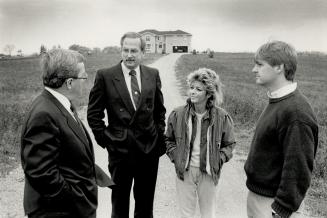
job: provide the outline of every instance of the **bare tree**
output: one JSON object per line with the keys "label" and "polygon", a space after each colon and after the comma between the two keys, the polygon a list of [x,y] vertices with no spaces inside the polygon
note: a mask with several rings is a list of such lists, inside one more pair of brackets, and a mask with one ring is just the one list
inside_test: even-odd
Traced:
{"label": "bare tree", "polygon": [[42,44],[40,48],[40,55],[47,52],[47,51],[46,47]]}
{"label": "bare tree", "polygon": [[15,49],[15,45],[11,44],[7,44],[6,46],[5,44],[4,51],[8,53],[9,56],[11,56],[12,51]]}

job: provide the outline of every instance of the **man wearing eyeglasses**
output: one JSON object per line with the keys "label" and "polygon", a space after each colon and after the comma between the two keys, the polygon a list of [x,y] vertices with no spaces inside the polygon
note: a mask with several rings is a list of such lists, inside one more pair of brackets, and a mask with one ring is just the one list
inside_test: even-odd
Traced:
{"label": "man wearing eyeglasses", "polygon": [[55,218],[59,217],[74,218],[96,218],[97,198],[97,183],[101,186],[110,186],[110,180],[99,167],[95,166],[93,147],[90,137],[77,115],[74,105],[81,99],[87,76],[84,64],[84,57],[77,52],[63,49],[54,49],[44,54],[41,62],[44,90],[34,101],[28,114],[22,131],[21,152],[21,161],[25,176],[24,205],[25,212],[29,218],[37,218],[48,217]]}

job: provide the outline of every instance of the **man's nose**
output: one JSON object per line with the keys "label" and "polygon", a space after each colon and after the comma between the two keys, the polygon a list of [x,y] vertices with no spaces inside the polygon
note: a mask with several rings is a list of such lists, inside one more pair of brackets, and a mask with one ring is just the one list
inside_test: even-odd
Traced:
{"label": "man's nose", "polygon": [[132,52],[130,51],[129,50],[127,54],[129,57],[132,56]]}
{"label": "man's nose", "polygon": [[258,72],[256,67],[253,67],[252,72],[253,73],[257,73]]}

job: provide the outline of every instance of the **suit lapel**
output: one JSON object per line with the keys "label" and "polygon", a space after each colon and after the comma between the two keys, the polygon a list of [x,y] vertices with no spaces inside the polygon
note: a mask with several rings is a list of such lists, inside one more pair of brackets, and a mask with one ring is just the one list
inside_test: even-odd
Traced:
{"label": "suit lapel", "polygon": [[116,65],[116,68],[113,80],[113,83],[116,89],[125,105],[127,109],[131,115],[135,112],[133,104],[131,100],[130,94],[129,94],[126,82],[122,71],[121,64],[117,64],[119,65]]}
{"label": "suit lapel", "polygon": [[[83,143],[85,146],[88,153],[91,154],[91,155],[93,159],[93,153],[91,150],[91,141],[87,138],[86,134],[87,134],[85,127],[83,125],[84,130],[82,129],[81,128],[77,122],[72,116],[64,107],[52,94],[45,90],[44,89],[43,95],[44,93],[45,97],[52,101],[55,106],[60,110],[62,114],[66,119],[68,126]],[[82,132],[83,130],[85,133],[85,134]]]}

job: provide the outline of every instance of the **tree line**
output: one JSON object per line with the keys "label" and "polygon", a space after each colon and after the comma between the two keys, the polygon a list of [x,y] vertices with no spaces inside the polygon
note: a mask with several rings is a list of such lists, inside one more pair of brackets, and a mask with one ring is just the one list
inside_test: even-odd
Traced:
{"label": "tree line", "polygon": [[[105,47],[102,49],[98,47],[91,48],[84,46],[76,44],[74,44],[68,47],[68,49],[72,50],[77,51],[82,54],[85,55],[101,54],[101,53],[105,54],[114,53],[119,53],[120,51],[120,47],[116,46],[109,46]],[[41,54],[47,51],[47,48],[43,45],[41,45],[40,50],[40,54]]]}

